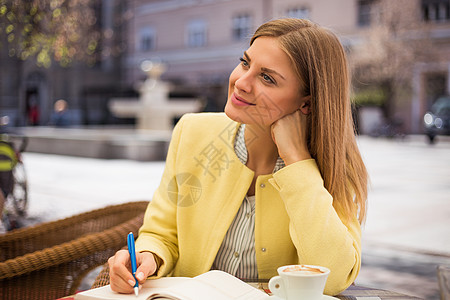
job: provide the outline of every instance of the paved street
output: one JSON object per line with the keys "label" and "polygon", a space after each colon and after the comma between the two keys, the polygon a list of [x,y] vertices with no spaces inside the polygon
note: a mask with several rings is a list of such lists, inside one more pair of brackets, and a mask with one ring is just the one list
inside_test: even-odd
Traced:
{"label": "paved street", "polygon": [[439,299],[436,272],[436,265],[441,264],[450,265],[450,141],[442,138],[439,144],[431,146],[427,144],[424,136],[414,136],[402,141],[377,140],[365,137],[360,138],[360,148],[368,168],[372,184],[369,196],[368,220],[363,233],[363,267],[356,283],[385,288],[419,296],[425,299]]}
{"label": "paved street", "polygon": [[[400,140],[392,140],[363,137],[359,138],[360,148],[371,178],[371,186],[369,195],[368,216],[363,232],[363,266],[356,284],[393,290],[428,299],[439,299],[436,271],[437,264],[450,264],[450,139],[442,138],[434,145],[428,145],[424,136],[413,136]],[[106,160],[31,153],[24,153],[24,160],[28,173],[30,197],[28,224],[58,219],[78,213],[107,205],[137,200],[150,200],[159,182],[164,166],[164,162],[141,162],[126,160]]]}

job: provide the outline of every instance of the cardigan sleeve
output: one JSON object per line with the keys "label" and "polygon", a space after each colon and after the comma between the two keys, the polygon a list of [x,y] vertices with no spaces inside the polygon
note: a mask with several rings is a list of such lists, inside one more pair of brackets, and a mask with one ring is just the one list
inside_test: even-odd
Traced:
{"label": "cardigan sleeve", "polygon": [[185,118],[183,116],[173,130],[172,137],[169,147],[164,172],[159,186],[155,192],[152,199],[147,208],[144,217],[144,221],[136,241],[136,250],[140,252],[145,251],[149,251],[155,254],[160,258],[162,262],[155,277],[161,277],[170,274],[176,263],[178,258],[178,245],[176,217],[177,213],[177,209],[176,200],[169,196],[168,189],[169,185],[175,181],[178,147]]}
{"label": "cardigan sleeve", "polygon": [[271,182],[279,192],[289,217],[289,232],[293,243],[296,248],[300,263],[325,266],[331,270],[325,289],[325,293],[333,295],[345,290],[356,278],[360,269],[361,261],[361,229],[356,215],[349,218],[345,216],[341,218],[332,205],[333,199],[329,192],[325,189],[321,175],[314,159],[309,159],[289,165],[274,174]]}

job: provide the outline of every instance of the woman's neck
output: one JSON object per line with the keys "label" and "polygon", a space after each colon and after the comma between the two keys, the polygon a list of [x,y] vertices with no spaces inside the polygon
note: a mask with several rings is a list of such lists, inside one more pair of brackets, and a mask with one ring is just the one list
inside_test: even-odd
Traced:
{"label": "woman's neck", "polygon": [[245,134],[245,139],[248,155],[247,166],[251,169],[255,171],[260,174],[266,174],[271,173],[274,167],[278,157],[278,150],[272,138],[271,133],[270,127],[264,128],[260,126],[256,125],[246,125]]}

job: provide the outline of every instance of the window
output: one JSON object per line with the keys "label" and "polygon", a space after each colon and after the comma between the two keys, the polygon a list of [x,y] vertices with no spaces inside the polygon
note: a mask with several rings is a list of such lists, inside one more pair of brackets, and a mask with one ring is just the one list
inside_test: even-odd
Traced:
{"label": "window", "polygon": [[450,0],[422,0],[422,16],[424,21],[429,22],[445,22],[450,20]]}
{"label": "window", "polygon": [[308,8],[304,8],[304,7],[302,8],[291,8],[287,10],[287,17],[294,18],[305,19],[309,19],[309,12],[310,12]]}
{"label": "window", "polygon": [[371,17],[373,2],[375,1],[371,0],[359,0],[358,3],[358,26],[362,27],[366,27],[371,25]]}
{"label": "window", "polygon": [[139,34],[139,42],[138,47],[139,51],[145,52],[150,51],[155,49],[155,32],[154,28],[150,27],[144,27],[140,29]]}
{"label": "window", "polygon": [[238,15],[232,18],[232,36],[234,40],[244,40],[250,37],[251,35],[252,30],[251,19],[250,15],[246,14],[242,15]]}
{"label": "window", "polygon": [[203,20],[193,20],[188,24],[187,29],[187,46],[190,47],[201,47],[206,46],[206,35],[207,29],[206,22]]}

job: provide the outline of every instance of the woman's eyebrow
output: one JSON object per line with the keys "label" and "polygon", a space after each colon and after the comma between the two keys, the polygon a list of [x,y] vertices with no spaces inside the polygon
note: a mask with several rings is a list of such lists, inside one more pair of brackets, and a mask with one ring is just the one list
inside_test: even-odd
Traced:
{"label": "woman's eyebrow", "polygon": [[[275,74],[282,78],[284,81],[285,79],[285,77],[281,75],[281,74],[276,71],[275,70],[263,67],[262,66],[261,70],[267,73]],[[246,51],[244,51],[244,55],[247,61],[250,62],[251,62],[251,59]]]}
{"label": "woman's eyebrow", "polygon": [[247,51],[244,51],[244,55],[248,62],[251,62],[251,59],[248,54]]}
{"label": "woman's eyebrow", "polygon": [[284,81],[285,79],[285,77],[281,75],[281,74],[274,70],[268,68],[262,67],[261,70],[267,73],[270,73],[275,74],[282,78]]}

